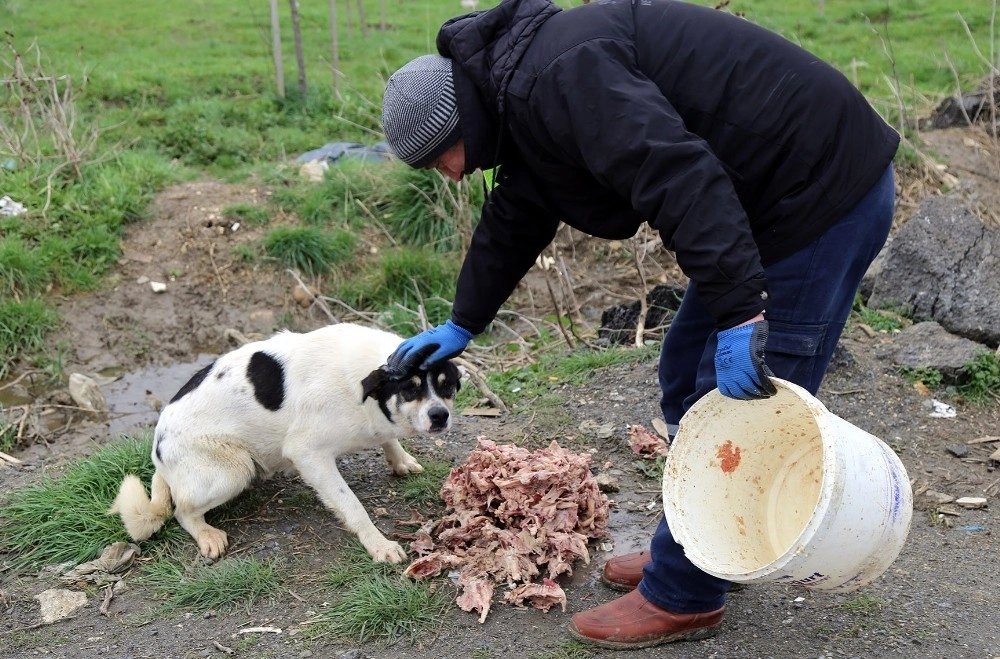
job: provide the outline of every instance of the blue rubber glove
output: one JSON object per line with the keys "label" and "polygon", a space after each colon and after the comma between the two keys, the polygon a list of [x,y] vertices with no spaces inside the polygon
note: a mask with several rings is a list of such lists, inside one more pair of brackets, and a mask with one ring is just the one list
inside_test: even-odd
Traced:
{"label": "blue rubber glove", "polygon": [[730,398],[745,400],[769,398],[777,393],[776,386],[768,379],[774,375],[764,362],[764,354],[768,336],[768,324],[766,319],[719,332],[715,363],[718,388],[722,394]]}
{"label": "blue rubber glove", "polygon": [[436,363],[459,355],[466,347],[473,337],[472,333],[449,320],[443,324],[423,332],[404,341],[390,356],[387,361],[386,371],[392,378],[407,378],[417,370],[425,370]]}

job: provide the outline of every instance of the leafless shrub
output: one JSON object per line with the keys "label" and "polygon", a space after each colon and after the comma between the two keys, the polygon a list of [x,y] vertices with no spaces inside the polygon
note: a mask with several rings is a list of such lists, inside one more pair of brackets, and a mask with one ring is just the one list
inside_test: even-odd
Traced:
{"label": "leafless shrub", "polygon": [[78,91],[69,75],[47,75],[43,69],[41,52],[34,41],[23,54],[15,48],[13,34],[6,32],[5,52],[0,57],[0,148],[4,154],[40,171],[67,170],[74,177],[80,177],[80,168],[94,153],[100,133],[95,126],[84,126],[79,120],[77,105]]}

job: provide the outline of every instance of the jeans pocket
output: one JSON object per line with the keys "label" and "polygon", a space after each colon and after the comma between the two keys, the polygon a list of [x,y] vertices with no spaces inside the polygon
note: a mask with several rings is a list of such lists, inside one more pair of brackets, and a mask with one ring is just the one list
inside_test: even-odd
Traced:
{"label": "jeans pocket", "polygon": [[832,347],[827,344],[828,324],[796,324],[769,320],[769,334],[765,356],[765,363],[777,377],[795,383],[815,395],[821,383],[832,353]]}
{"label": "jeans pocket", "polygon": [[769,319],[768,323],[769,333],[766,350],[767,353],[775,353],[801,357],[812,357],[821,354],[827,327],[827,323],[815,324],[796,324],[779,321],[773,321]]}

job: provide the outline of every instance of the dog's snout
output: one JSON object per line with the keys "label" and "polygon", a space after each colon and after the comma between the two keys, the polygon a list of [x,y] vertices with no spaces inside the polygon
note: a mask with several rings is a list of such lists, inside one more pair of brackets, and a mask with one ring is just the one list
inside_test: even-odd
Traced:
{"label": "dog's snout", "polygon": [[449,411],[446,407],[440,406],[436,406],[429,410],[428,415],[431,425],[431,430],[438,430],[447,429],[450,415]]}

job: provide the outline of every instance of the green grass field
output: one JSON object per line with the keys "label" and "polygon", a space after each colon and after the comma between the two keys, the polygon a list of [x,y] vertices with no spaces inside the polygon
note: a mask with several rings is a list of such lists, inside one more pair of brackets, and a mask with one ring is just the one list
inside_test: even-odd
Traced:
{"label": "green grass field", "polygon": [[[460,189],[463,215],[457,227],[441,226],[440,218],[455,215],[439,180],[389,168],[361,168],[312,188],[279,170],[280,164],[330,141],[379,141],[380,98],[386,76],[412,57],[431,51],[438,27],[445,19],[464,12],[458,0],[363,0],[365,30],[354,1],[340,0],[337,6],[340,74],[335,94],[329,2],[300,2],[306,94],[300,93],[289,5],[278,1],[286,94],[276,89],[269,5],[261,0],[176,0],[170,3],[122,3],[105,0],[0,0],[0,24],[4,32],[0,55],[0,191],[30,209],[24,216],[0,218],[0,378],[17,357],[35,355],[43,348],[45,335],[58,321],[49,306],[50,297],[95,289],[119,258],[121,232],[128,224],[143,221],[155,193],[173,182],[204,176],[237,181],[254,175],[280,189],[275,203],[310,227],[306,232],[277,227],[257,252],[247,250],[245,258],[272,258],[282,266],[325,272],[348,258],[359,209],[353,198],[397,223],[393,228],[411,237],[369,270],[340,278],[342,290],[326,292],[376,309],[419,298],[449,298],[454,272],[443,272],[423,250],[409,255],[407,243],[432,243],[435,252],[459,250],[483,195],[476,185]],[[727,8],[780,33],[840,67],[892,123],[923,114],[941,97],[974,86],[997,60],[996,0],[958,4],[947,0],[786,0],[733,0]],[[394,282],[432,281],[434,286],[418,291],[392,288]],[[266,226],[271,213],[263,208],[253,216]],[[447,313],[442,303],[430,315]]]}
{"label": "green grass field", "polygon": [[[144,100],[157,107],[205,96],[220,96],[247,103],[253,97],[274,92],[270,15],[267,2],[240,0],[177,0],[165,8],[154,3],[121,4],[106,0],[68,0],[60,3],[25,0],[0,1],[0,21],[20,46],[36,40],[55,72],[88,77],[91,94],[113,107],[119,105],[131,112]],[[838,66],[872,96],[888,95],[885,78],[895,76],[927,97],[953,91],[955,82],[948,58],[966,81],[978,79],[987,69],[975,50],[990,58],[990,21],[994,8],[990,2],[956,3],[945,0],[852,0],[826,3],[821,0],[733,0],[728,9],[782,34]],[[361,33],[355,2],[340,1],[338,11],[342,92],[356,92],[377,105],[384,76],[412,57],[432,50],[436,30],[444,19],[465,12],[454,0],[384,0],[385,31],[381,29],[380,2],[364,0],[368,35]],[[315,92],[328,92],[332,87],[330,20],[328,2],[302,2],[300,8],[307,81]],[[291,22],[286,2],[279,3],[286,88],[294,92],[297,80]],[[885,47],[890,47],[896,64],[894,72]],[[963,21],[968,25],[977,43],[967,37]],[[561,1],[563,7],[580,3]]]}

